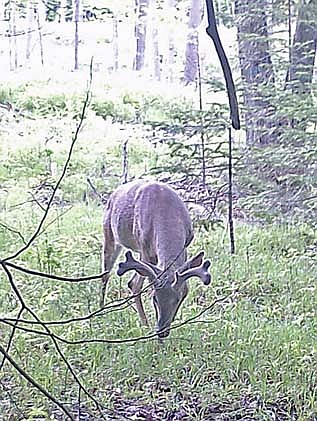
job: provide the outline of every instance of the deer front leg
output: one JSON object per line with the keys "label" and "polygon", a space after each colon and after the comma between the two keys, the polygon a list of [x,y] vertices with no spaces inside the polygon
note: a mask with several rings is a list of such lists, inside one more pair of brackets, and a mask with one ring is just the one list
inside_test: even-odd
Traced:
{"label": "deer front leg", "polygon": [[102,283],[100,297],[100,307],[104,307],[105,296],[107,284],[109,280],[110,276],[110,272],[121,250],[121,246],[114,241],[113,235],[109,224],[105,222],[104,227],[104,232],[103,255],[103,270],[105,273],[102,278]]}
{"label": "deer front leg", "polygon": [[107,285],[110,275],[110,273],[108,272],[104,275],[103,276],[101,282],[100,300],[99,304],[101,308],[102,307],[104,306],[105,296]]}
{"label": "deer front leg", "polygon": [[132,277],[128,283],[129,288],[135,296],[135,303],[137,311],[142,322],[145,326],[149,326],[149,325],[143,306],[141,295],[140,293],[142,289],[145,277],[139,275],[139,274],[135,273]]}

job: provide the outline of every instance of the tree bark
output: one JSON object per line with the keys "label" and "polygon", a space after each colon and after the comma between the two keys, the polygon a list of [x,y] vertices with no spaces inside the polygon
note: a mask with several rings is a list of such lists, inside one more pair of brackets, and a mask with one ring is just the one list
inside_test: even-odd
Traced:
{"label": "tree bark", "polygon": [[35,17],[35,10],[34,12],[35,5],[33,0],[28,0],[27,5],[27,23],[28,21],[27,27],[26,48],[26,64],[28,65],[31,53],[31,44],[33,29]]}
{"label": "tree bark", "polygon": [[147,18],[148,14],[149,0],[136,0],[136,5],[137,21],[135,27],[136,49],[136,53],[134,63],[134,69],[138,71],[143,69],[145,61],[146,32],[147,26]]}
{"label": "tree bark", "polygon": [[16,20],[16,5],[15,1],[11,0],[10,0],[9,5],[9,50],[10,66],[10,70],[12,71],[17,69],[18,65],[18,53],[17,49]]}
{"label": "tree bark", "polygon": [[119,52],[118,33],[118,20],[117,16],[114,15],[113,18],[113,47],[114,63],[113,70],[116,71],[119,69]]}
{"label": "tree bark", "polygon": [[286,81],[286,89],[290,89],[293,94],[299,94],[310,95],[311,93],[314,66],[317,44],[317,0],[313,0],[306,2],[302,0],[299,6],[299,11],[291,51],[291,60]]}
{"label": "tree bark", "polygon": [[175,35],[174,25],[175,21],[175,12],[176,0],[167,0],[166,9],[166,16],[172,21],[169,21],[168,42],[168,49],[166,61],[166,68],[167,80],[171,83],[173,83],[174,79],[175,53],[175,45],[174,41]]}
{"label": "tree bark", "polygon": [[79,20],[80,0],[75,0],[75,11],[74,16],[75,26],[74,45],[74,55],[75,53],[74,62],[74,70],[78,70],[79,66],[78,59],[78,51],[79,37],[78,30]]}
{"label": "tree bark", "polygon": [[37,25],[39,40],[40,51],[41,63],[43,67],[44,65],[44,49],[42,31],[42,24],[45,20],[45,12],[44,5],[41,1],[40,3],[37,3],[36,16]]}
{"label": "tree bark", "polygon": [[152,34],[153,52],[154,76],[157,81],[161,80],[161,62],[159,48],[157,23],[155,19],[153,23]]}
{"label": "tree bark", "polygon": [[67,1],[65,0],[60,0],[60,7],[59,12],[60,10],[59,18],[59,22],[62,23],[66,21],[67,7]]}
{"label": "tree bark", "polygon": [[267,21],[265,12],[267,4],[266,0],[235,0],[235,8],[237,19],[239,58],[243,88],[243,95],[245,111],[246,133],[246,141],[248,145],[274,143],[277,139],[277,133],[274,120],[275,114],[275,110],[271,103],[270,99],[274,93],[274,72],[269,47]]}
{"label": "tree bark", "polygon": [[203,4],[202,0],[191,0],[191,4],[189,17],[187,42],[186,47],[185,58],[184,81],[185,85],[196,81],[198,70],[199,51],[198,48],[198,27],[202,21],[203,13]]}

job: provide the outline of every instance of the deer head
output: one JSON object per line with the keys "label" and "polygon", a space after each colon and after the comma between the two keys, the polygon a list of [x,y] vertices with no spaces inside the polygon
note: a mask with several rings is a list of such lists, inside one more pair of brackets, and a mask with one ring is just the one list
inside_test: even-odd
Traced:
{"label": "deer head", "polygon": [[187,280],[192,277],[199,277],[205,285],[210,285],[211,277],[208,271],[211,262],[208,260],[203,261],[203,251],[183,264],[179,270],[174,272],[169,270],[162,271],[154,265],[149,265],[134,258],[131,251],[127,251],[125,256],[126,258],[125,262],[120,262],[117,273],[120,277],[125,273],[132,270],[136,271],[140,275],[149,278],[153,285],[153,289],[152,300],[156,315],[158,336],[161,338],[168,337],[170,330],[170,326],[174,319],[181,304],[188,293]]}

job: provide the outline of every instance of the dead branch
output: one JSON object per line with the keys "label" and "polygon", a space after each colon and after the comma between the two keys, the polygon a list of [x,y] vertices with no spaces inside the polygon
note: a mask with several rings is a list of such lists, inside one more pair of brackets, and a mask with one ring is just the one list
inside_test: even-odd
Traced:
{"label": "dead branch", "polygon": [[43,215],[35,231],[28,241],[28,242],[12,255],[2,260],[6,261],[11,260],[17,257],[29,248],[35,240],[40,232],[47,217],[54,199],[57,191],[63,180],[66,174],[68,167],[70,163],[74,148],[78,138],[79,133],[81,129],[86,115],[86,111],[88,107],[90,101],[91,95],[92,73],[92,63],[91,61],[90,70],[90,77],[85,99],[83,105],[81,113],[79,122],[75,131],[68,154],[67,158],[64,165],[62,172],[58,180],[55,185],[52,193],[46,207]]}
{"label": "dead branch", "polygon": [[[47,336],[51,338],[57,352],[67,368],[76,382],[82,389],[89,398],[93,401],[96,406],[97,410],[101,413],[102,406],[94,397],[82,383],[69,362],[62,351],[59,345],[55,334],[52,333],[47,326],[37,315],[29,306],[27,306],[22,295],[15,284],[13,277],[6,265],[1,263],[1,265],[5,272],[8,280],[12,289],[17,297],[22,309],[30,313],[30,314],[38,323],[44,329]],[[19,328],[18,324],[16,324],[16,328]]]}
{"label": "dead branch", "polygon": [[50,274],[26,268],[5,260],[0,260],[0,264],[10,267],[13,269],[20,271],[24,273],[49,279],[73,283],[77,283],[81,282],[94,280],[99,279],[103,278],[102,277],[105,273],[83,277],[74,278]]}
{"label": "dead branch", "polygon": [[37,389],[45,396],[57,406],[68,416],[70,420],[75,420],[75,419],[64,405],[62,404],[52,395],[42,386],[31,377],[23,368],[18,365],[12,357],[8,354],[4,348],[0,345],[0,351],[6,360],[18,371],[20,375],[26,379],[31,385]]}
{"label": "dead branch", "polygon": [[0,221],[0,226],[1,226],[7,230],[19,236],[23,243],[26,244],[26,241],[21,232],[10,227],[6,224]]}
{"label": "dead branch", "polygon": [[[75,340],[72,341],[55,334],[55,333],[28,328],[18,326],[17,328],[23,331],[39,335],[53,338],[57,341],[64,343],[68,345],[86,345],[99,343],[114,344],[125,344],[157,339],[157,332],[152,332],[148,335],[144,335],[131,338],[121,339],[114,339],[94,338]],[[237,294],[239,292],[235,290],[223,297],[216,299],[210,304],[202,309],[199,313],[181,322],[177,323],[171,325],[170,329],[176,329],[189,323],[200,322],[199,318],[207,312],[211,310],[218,304],[225,302],[230,299],[232,300]],[[4,319],[0,319],[0,321],[11,326],[14,324]]]}
{"label": "dead branch", "polygon": [[230,115],[233,128],[240,129],[240,123],[239,110],[237,98],[234,84],[232,74],[229,63],[221,42],[218,31],[215,18],[214,7],[212,0],[206,0],[208,19],[208,26],[206,30],[207,34],[211,37],[213,41],[221,64],[225,79],[229,101],[230,109]]}

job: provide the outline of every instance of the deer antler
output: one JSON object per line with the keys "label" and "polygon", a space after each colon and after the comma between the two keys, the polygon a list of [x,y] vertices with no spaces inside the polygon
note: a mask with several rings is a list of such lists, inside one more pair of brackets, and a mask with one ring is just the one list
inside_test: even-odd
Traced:
{"label": "deer antler", "polygon": [[127,272],[131,270],[135,270],[137,272],[142,276],[146,276],[147,277],[152,281],[154,281],[157,277],[154,271],[151,267],[144,263],[134,258],[131,251],[127,251],[125,255],[127,261],[119,263],[117,272],[118,276],[121,276]]}
{"label": "deer antler", "polygon": [[208,271],[209,267],[210,267],[211,263],[209,260],[205,260],[199,267],[192,268],[185,271],[181,273],[176,272],[176,283],[180,283],[179,284],[184,282],[188,279],[192,277],[196,277],[200,278],[205,285],[209,285],[211,281],[211,276]]}

